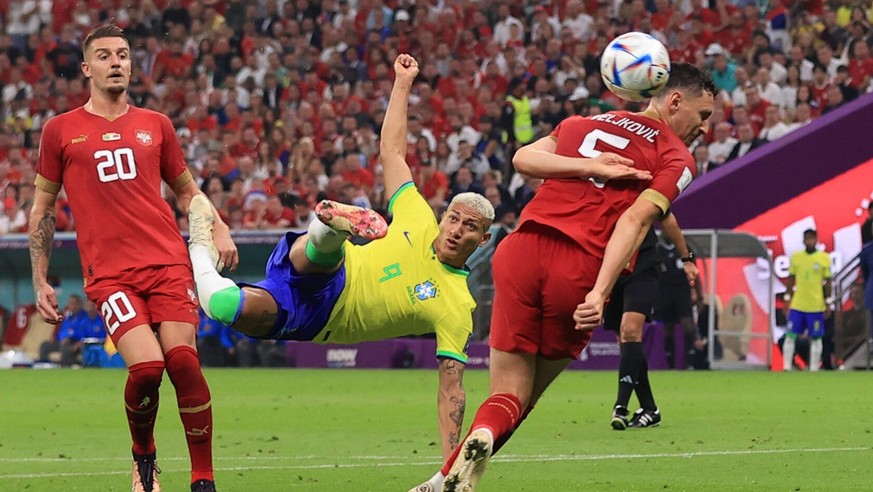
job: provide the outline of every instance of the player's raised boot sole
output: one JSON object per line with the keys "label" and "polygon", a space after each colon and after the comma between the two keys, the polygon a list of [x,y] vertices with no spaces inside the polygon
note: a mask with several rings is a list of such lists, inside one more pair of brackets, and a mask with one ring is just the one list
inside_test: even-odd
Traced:
{"label": "player's raised boot sole", "polygon": [[379,214],[372,210],[322,199],[315,208],[316,216],[325,224],[335,230],[366,239],[371,240],[382,238],[387,234],[387,223]]}
{"label": "player's raised boot sole", "polygon": [[474,491],[486,468],[491,456],[493,448],[493,437],[489,431],[484,429],[479,429],[472,432],[462,444],[462,451],[456,460],[445,479],[442,490],[444,492],[470,492]]}
{"label": "player's raised boot sole", "polygon": [[213,209],[207,197],[201,194],[197,194],[191,200],[189,207],[189,248],[195,245],[199,245],[206,248],[215,267],[220,271],[223,267],[219,260],[219,254],[214,243],[214,218]]}

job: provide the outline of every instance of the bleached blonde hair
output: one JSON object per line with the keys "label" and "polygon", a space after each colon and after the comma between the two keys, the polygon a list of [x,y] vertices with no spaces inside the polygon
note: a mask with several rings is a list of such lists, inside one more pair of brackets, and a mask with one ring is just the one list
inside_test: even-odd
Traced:
{"label": "bleached blonde hair", "polygon": [[465,192],[457,195],[452,199],[449,205],[449,208],[456,204],[464,205],[474,210],[482,215],[490,221],[493,221],[495,217],[495,213],[494,208],[490,201],[482,195],[474,192]]}

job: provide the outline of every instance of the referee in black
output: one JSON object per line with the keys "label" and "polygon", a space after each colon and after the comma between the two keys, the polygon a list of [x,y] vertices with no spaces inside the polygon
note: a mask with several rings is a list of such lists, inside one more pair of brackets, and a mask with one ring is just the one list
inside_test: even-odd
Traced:
{"label": "referee in black", "polygon": [[[657,295],[659,283],[658,268],[657,239],[654,230],[650,229],[640,247],[632,273],[621,276],[616,283],[604,312],[604,328],[616,332],[619,338],[621,354],[618,378],[618,393],[612,414],[611,427],[616,430],[624,430],[629,427],[641,428],[659,426],[661,416],[653,395],[648,375],[648,365],[642,345],[642,333],[644,324],[651,314]],[[677,247],[684,259],[691,256],[675,216],[668,210],[661,219],[662,234]],[[631,418],[628,411],[630,396],[635,390],[640,406]],[[689,282],[696,278],[698,271],[693,261],[684,262]]]}

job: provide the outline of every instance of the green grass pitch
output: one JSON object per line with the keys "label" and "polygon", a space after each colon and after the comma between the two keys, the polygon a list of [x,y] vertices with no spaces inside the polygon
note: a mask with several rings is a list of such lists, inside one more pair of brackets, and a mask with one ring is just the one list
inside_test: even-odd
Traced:
{"label": "green grass pitch", "polygon": [[[559,378],[520,431],[491,464],[479,491],[667,490],[684,491],[772,490],[776,491],[869,490],[873,487],[873,395],[869,373],[854,372],[772,374],[760,372],[659,372],[651,375],[664,420],[660,428],[615,432],[608,425],[616,378],[615,373],[574,371]],[[435,408],[437,375],[434,371],[272,370],[212,370],[206,370],[214,401],[214,448],[217,484],[220,491],[405,491],[433,474],[440,462]],[[121,398],[125,372],[118,370],[0,370],[0,491],[129,491],[130,475],[129,438]],[[188,491],[188,460],[172,387],[165,376],[156,436],[164,492]],[[467,372],[468,407],[466,425],[487,393],[487,372]]]}

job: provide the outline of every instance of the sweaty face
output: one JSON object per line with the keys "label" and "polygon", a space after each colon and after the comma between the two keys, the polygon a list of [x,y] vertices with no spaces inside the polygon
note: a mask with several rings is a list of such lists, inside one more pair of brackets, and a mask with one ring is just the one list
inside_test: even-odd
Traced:
{"label": "sweaty face", "polygon": [[690,145],[698,136],[707,132],[709,128],[709,119],[712,114],[714,102],[712,94],[703,91],[698,95],[689,95],[683,93],[683,97],[679,100],[677,109],[672,121],[672,125],[673,129],[686,145]]}
{"label": "sweaty face", "polygon": [[86,52],[82,68],[84,74],[91,79],[92,87],[97,90],[115,95],[125,92],[129,84],[131,73],[131,65],[129,44],[122,38],[116,37],[94,39]]}
{"label": "sweaty face", "polygon": [[490,221],[477,211],[463,204],[453,204],[445,213],[439,224],[439,233],[434,243],[434,248],[441,262],[461,269],[467,259],[478,247],[486,242],[491,235],[486,231],[490,225]]}

